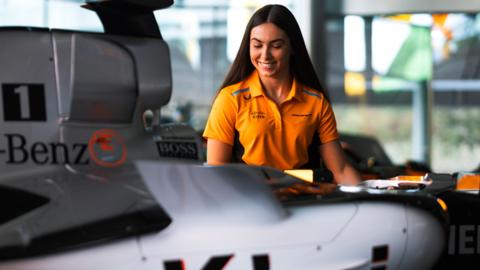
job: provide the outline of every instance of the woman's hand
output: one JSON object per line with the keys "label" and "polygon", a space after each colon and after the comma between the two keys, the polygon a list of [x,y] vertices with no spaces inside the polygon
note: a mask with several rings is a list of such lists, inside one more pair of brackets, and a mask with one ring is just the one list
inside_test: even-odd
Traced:
{"label": "woman's hand", "polygon": [[338,140],[337,140],[320,145],[320,153],[325,164],[329,170],[331,170],[334,176],[334,181],[339,184],[348,185],[354,185],[358,184],[362,180],[359,174],[349,163],[346,158]]}

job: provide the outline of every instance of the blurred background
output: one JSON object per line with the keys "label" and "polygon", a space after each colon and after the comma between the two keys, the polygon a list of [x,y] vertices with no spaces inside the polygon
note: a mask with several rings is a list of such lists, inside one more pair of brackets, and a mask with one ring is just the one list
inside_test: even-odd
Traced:
{"label": "blurred background", "polygon": [[[169,105],[161,110],[164,121],[186,122],[201,133],[207,118],[212,101],[236,53],[248,19],[255,10],[268,3],[278,3],[288,6],[297,18],[319,77],[330,93],[340,133],[374,136],[379,140],[394,163],[401,163],[412,160],[428,163],[434,172],[447,173],[475,170],[480,164],[480,18],[480,0],[422,0],[418,1],[406,0],[288,0],[278,1],[244,0],[177,0],[169,9],[157,11],[156,15],[163,37],[170,46],[172,59],[173,81],[173,95]],[[82,1],[0,0],[0,26],[32,26],[102,32],[101,23],[93,12],[77,9]]]}

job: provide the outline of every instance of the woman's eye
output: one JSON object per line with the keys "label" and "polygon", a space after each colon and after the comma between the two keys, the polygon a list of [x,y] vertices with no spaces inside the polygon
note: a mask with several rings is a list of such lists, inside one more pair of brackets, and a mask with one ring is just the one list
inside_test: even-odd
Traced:
{"label": "woman's eye", "polygon": [[259,44],[254,44],[253,47],[256,48],[260,48],[263,46]]}

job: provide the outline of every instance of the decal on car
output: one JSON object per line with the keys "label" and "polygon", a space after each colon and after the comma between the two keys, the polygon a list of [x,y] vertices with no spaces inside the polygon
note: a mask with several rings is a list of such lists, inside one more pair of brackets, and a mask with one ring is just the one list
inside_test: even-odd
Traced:
{"label": "decal on car", "polygon": [[88,144],[88,149],[91,157],[94,162],[103,167],[117,167],[122,165],[125,163],[127,156],[127,152],[125,142],[121,135],[117,132],[113,130],[109,129],[103,129],[95,132],[91,137]]}
{"label": "decal on car", "polygon": [[18,83],[14,84],[2,84],[2,91],[4,114],[4,121],[46,121],[46,112],[45,89],[43,84],[25,84]]}
{"label": "decal on car", "polygon": [[23,164],[30,161],[38,165],[53,164],[65,164],[86,165],[90,163],[87,155],[87,144],[83,143],[77,143],[67,144],[59,142],[45,142],[37,141],[27,146],[27,139],[21,134],[4,134],[7,140],[7,149],[0,149],[0,154],[6,154],[7,156],[6,164]]}
{"label": "decal on car", "polygon": [[127,158],[127,151],[125,141],[119,133],[113,130],[107,129],[102,129],[94,132],[87,143],[42,142],[36,141],[29,143],[24,135],[16,133],[4,134],[6,141],[6,149],[0,149],[0,154],[6,154],[6,164],[24,164],[30,161],[37,165],[56,164],[88,165],[92,159],[97,165],[108,168],[117,167],[123,165]]}
{"label": "decal on car", "polygon": [[480,254],[480,224],[454,224],[450,226],[449,230],[448,249],[448,255],[471,255]]}
{"label": "decal on car", "polygon": [[[228,263],[234,256],[234,254],[225,255],[215,256],[211,257],[201,269],[204,270],[220,270],[224,269]],[[270,270],[269,255],[267,254],[260,254],[258,255],[252,255],[252,270]],[[179,259],[177,260],[169,260],[164,262],[164,270],[189,270],[186,269],[184,260]]]}
{"label": "decal on car", "polygon": [[388,259],[389,248],[388,245],[383,245],[379,246],[376,246],[372,247],[372,256],[371,260],[374,265],[373,265],[371,269],[374,270],[382,270],[387,269],[386,267],[386,263]]}
{"label": "decal on car", "polygon": [[196,144],[193,142],[166,141],[165,141],[157,141],[156,143],[158,151],[160,157],[176,158],[189,159],[198,159],[198,152]]}

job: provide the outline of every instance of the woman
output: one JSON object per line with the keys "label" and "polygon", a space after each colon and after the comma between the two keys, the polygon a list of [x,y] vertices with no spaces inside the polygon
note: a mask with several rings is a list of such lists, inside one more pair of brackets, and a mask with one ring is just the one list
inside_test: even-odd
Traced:
{"label": "woman", "polygon": [[326,92],[319,82],[310,59],[299,27],[293,15],[286,7],[279,5],[267,5],[255,12],[247,25],[238,53],[216,97],[203,135],[207,140],[207,163],[213,165],[231,162],[238,144],[241,149],[241,161],[252,165],[271,166],[279,169],[316,168],[321,167],[321,161],[317,156],[321,155],[325,164],[332,172],[337,183],[346,184],[357,184],[360,178],[358,174],[346,161],[338,140],[335,118]]}

